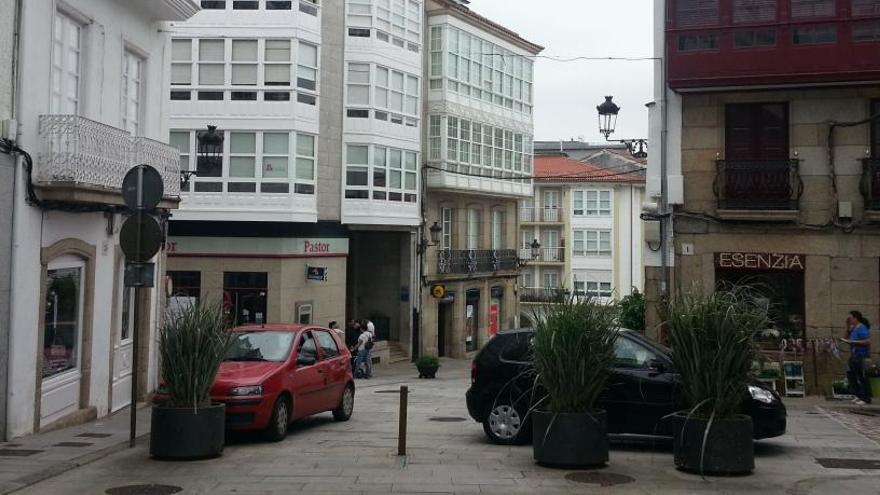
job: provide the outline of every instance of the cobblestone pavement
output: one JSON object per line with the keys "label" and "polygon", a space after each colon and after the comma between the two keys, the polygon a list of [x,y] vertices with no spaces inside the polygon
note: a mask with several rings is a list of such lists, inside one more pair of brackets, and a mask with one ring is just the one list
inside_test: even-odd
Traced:
{"label": "cobblestone pavement", "polygon": [[851,430],[869,438],[880,446],[880,408],[868,408],[855,406],[851,407],[825,407],[819,406],[818,409],[831,417]]}
{"label": "cobblestone pavement", "polygon": [[[481,427],[468,418],[463,394],[468,386],[468,363],[445,361],[436,381],[418,380],[412,367],[378,368],[379,380],[359,381],[354,417],[347,423],[335,423],[328,414],[298,422],[283,443],[268,443],[248,437],[234,439],[221,458],[205,461],[174,463],[149,460],[146,443],[23,489],[20,494],[103,494],[108,488],[141,483],[164,483],[182,487],[184,494],[230,495],[234,494],[349,493],[533,493],[542,495],[603,492],[633,494],[724,493],[782,493],[794,495],[880,492],[880,471],[852,469],[827,469],[816,463],[816,457],[878,459],[880,446],[848,429],[811,404],[791,405],[788,435],[756,443],[757,468],[752,476],[706,479],[674,470],[670,445],[630,444],[613,446],[610,465],[598,473],[631,476],[632,482],[607,487],[573,482],[565,478],[571,471],[540,468],[534,464],[530,446],[504,447],[486,444]],[[380,391],[395,390],[401,382],[410,385],[409,446],[407,457],[397,457],[397,395]],[[436,417],[467,418],[457,422],[430,421]]]}

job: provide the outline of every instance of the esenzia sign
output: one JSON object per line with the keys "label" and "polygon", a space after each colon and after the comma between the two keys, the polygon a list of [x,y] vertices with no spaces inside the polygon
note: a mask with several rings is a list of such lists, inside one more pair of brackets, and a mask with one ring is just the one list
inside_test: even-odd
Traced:
{"label": "esenzia sign", "polygon": [[754,253],[732,252],[720,252],[715,254],[715,263],[717,268],[722,269],[754,270],[759,271],[805,271],[805,256],[802,254],[780,253]]}

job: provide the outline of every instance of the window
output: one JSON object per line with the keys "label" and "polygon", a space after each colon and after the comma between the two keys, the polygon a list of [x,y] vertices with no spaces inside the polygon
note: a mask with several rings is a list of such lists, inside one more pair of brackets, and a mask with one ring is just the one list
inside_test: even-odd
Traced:
{"label": "window", "polygon": [[719,19],[719,4],[718,0],[676,0],[676,27],[709,26],[717,24]]}
{"label": "window", "polygon": [[880,22],[860,22],[852,24],[852,38],[853,42],[880,42]]}
{"label": "window", "polygon": [[784,103],[758,103],[756,104],[737,104],[727,105],[725,111],[726,126],[725,135],[725,156],[727,160],[787,160],[789,156],[788,131],[788,106]]}
{"label": "window", "polygon": [[259,6],[258,0],[233,0],[233,10],[257,10]]}
{"label": "window", "polygon": [[[312,323],[313,305],[310,303],[301,303],[296,305],[296,320],[298,324],[307,325]],[[318,332],[319,342],[321,339],[319,334],[323,332]],[[323,342],[322,345],[323,348]]]}
{"label": "window", "polygon": [[480,210],[471,208],[467,210],[467,226],[466,245],[466,249],[471,250],[475,250],[480,248],[480,233],[481,214]]}
{"label": "window", "polygon": [[578,190],[573,192],[573,215],[578,216],[611,216],[611,197],[612,191],[608,190]]}
{"label": "window", "polygon": [[851,6],[850,8],[852,17],[869,16],[880,15],[880,3],[876,0],[851,0]]}
{"label": "window", "polygon": [[[314,194],[314,187],[316,160],[315,137],[309,134],[272,131],[254,131],[248,132],[226,131],[224,138],[228,145],[227,152],[222,160],[208,160],[200,157],[197,161],[197,176],[193,178],[195,192],[223,192],[223,182],[228,182],[227,192],[256,192],[258,182],[263,182],[261,191],[265,193],[288,193],[290,183],[294,182],[295,192],[302,194]],[[190,169],[190,143],[197,143],[197,131],[171,131],[169,142],[181,150],[181,170]],[[223,161],[228,165],[224,173]],[[250,180],[241,182],[242,178]]]}
{"label": "window", "polygon": [[775,29],[758,29],[754,30],[750,30],[736,31],[734,34],[734,46],[740,48],[775,46],[776,44],[776,33]]}
{"label": "window", "polygon": [[200,4],[202,9],[207,10],[218,9],[222,10],[226,8],[226,0],[201,0]]}
{"label": "window", "polygon": [[291,86],[291,44],[290,40],[266,40],[264,51],[264,81],[266,86]]}
{"label": "window", "polygon": [[576,256],[602,256],[604,257],[611,256],[611,230],[575,230],[573,233],[573,254]]}
{"label": "window", "polygon": [[505,249],[505,212],[498,210],[494,210],[491,212],[492,218],[492,242],[491,249],[496,250]]}
{"label": "window", "polygon": [[302,42],[299,42],[297,78],[297,87],[310,90],[316,90],[317,85],[318,50],[317,46]]}
{"label": "window", "polygon": [[547,271],[543,273],[543,287],[548,289],[553,288],[560,288],[559,277],[559,273],[554,271]]}
{"label": "window", "polygon": [[362,28],[348,28],[348,35],[352,37],[363,37],[367,38],[371,36],[371,32],[370,29]]}
{"label": "window", "polygon": [[452,249],[453,243],[454,221],[454,210],[451,208],[442,208],[442,218],[441,225],[442,229],[441,234],[441,248],[445,250]]}
{"label": "window", "polygon": [[201,39],[198,44],[199,61],[198,65],[199,85],[225,85],[225,77],[224,40],[213,40]]}
{"label": "window", "polygon": [[299,11],[308,15],[313,16],[317,18],[318,10],[313,0],[300,0],[299,7]]}
{"label": "window", "polygon": [[375,97],[374,106],[392,112],[402,113],[418,117],[419,113],[418,99],[419,95],[419,79],[414,76],[382,67],[377,65],[376,70]]}
{"label": "window", "polygon": [[360,64],[350,63],[348,67],[348,88],[347,101],[349,105],[369,106],[370,102],[370,64]]}
{"label": "window", "polygon": [[349,24],[361,27],[372,24],[377,29],[377,39],[390,43],[395,46],[418,52],[420,48],[421,38],[422,2],[417,0],[379,0],[375,2],[374,18],[369,19],[369,5],[364,6],[362,0],[348,0],[349,13],[348,20]]}
{"label": "window", "polygon": [[318,356],[317,351],[317,346],[312,334],[312,332],[304,332],[301,337],[297,350],[297,360],[303,359],[303,360],[312,362],[317,361]]}
{"label": "window", "polygon": [[258,44],[257,40],[232,40],[231,81],[231,85],[257,85],[258,73]]}
{"label": "window", "polygon": [[417,198],[418,153],[411,151],[372,145],[347,145],[346,166],[346,187],[345,198],[350,199],[368,199],[415,203]]}
{"label": "window", "polygon": [[201,295],[200,291],[201,281],[201,272],[197,271],[168,271],[167,273],[170,278],[171,282],[172,297],[177,298],[189,298],[192,303],[198,301]]}
{"label": "window", "polygon": [[141,99],[144,92],[142,87],[143,77],[143,69],[144,63],[143,59],[129,50],[125,50],[123,57],[123,69],[121,90],[122,94],[121,109],[121,116],[122,128],[135,136],[140,135],[141,115]]}
{"label": "window", "polygon": [[775,21],[777,16],[777,0],[734,0],[733,13],[734,23],[742,23],[765,22]]}
{"label": "window", "polygon": [[291,10],[291,0],[266,0],[266,10]]}
{"label": "window", "polygon": [[532,170],[531,136],[508,131],[485,124],[451,116],[443,117],[436,115],[429,115],[429,160],[440,161],[445,148],[446,163],[442,166],[448,170],[461,172],[486,177],[500,177],[503,172],[504,180],[517,181],[514,177],[528,175]]}
{"label": "window", "polygon": [[319,331],[315,332],[318,338],[318,342],[321,348],[324,358],[328,359],[337,357],[340,353],[335,339],[326,331]]}
{"label": "window", "polygon": [[55,114],[79,114],[80,110],[81,82],[82,69],[81,55],[83,48],[82,26],[72,18],[58,10],[55,17],[52,60],[50,113]]}
{"label": "window", "polygon": [[615,367],[637,369],[647,369],[651,368],[653,362],[659,359],[657,353],[647,347],[627,338],[618,338],[615,342]]}
{"label": "window", "polygon": [[223,293],[224,308],[234,325],[251,324],[265,323],[266,317],[267,285],[268,277],[266,272],[223,272],[224,285]]}
{"label": "window", "polygon": [[[585,284],[584,296],[597,298],[608,298],[612,297],[612,288],[610,282],[603,282],[587,281],[581,283]],[[576,288],[577,286],[578,282],[576,282]]]}
{"label": "window", "polygon": [[47,273],[44,313],[42,377],[44,379],[78,368],[81,336],[83,295],[82,286],[83,265],[81,261],[71,259],[69,262],[56,264],[50,267]]}
{"label": "window", "polygon": [[679,35],[678,41],[679,51],[698,51],[713,50],[718,48],[718,36],[715,34],[689,34],[687,35]]}
{"label": "window", "polygon": [[837,0],[791,0],[791,15],[793,19],[824,17],[833,17],[836,13],[835,4]]}
{"label": "window", "polygon": [[429,152],[431,160],[440,160],[441,158],[442,141],[441,132],[441,117],[437,115],[432,115],[429,119],[429,136],[430,150]]}
{"label": "window", "polygon": [[795,27],[793,30],[793,44],[798,45],[807,45],[835,43],[837,40],[837,33],[836,26],[807,26]]}

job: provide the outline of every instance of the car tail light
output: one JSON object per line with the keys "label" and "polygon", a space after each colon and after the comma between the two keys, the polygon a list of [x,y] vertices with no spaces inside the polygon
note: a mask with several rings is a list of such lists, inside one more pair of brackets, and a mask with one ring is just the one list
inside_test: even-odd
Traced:
{"label": "car tail light", "polygon": [[475,359],[472,363],[471,368],[471,381],[473,385],[476,382],[477,368],[477,363]]}

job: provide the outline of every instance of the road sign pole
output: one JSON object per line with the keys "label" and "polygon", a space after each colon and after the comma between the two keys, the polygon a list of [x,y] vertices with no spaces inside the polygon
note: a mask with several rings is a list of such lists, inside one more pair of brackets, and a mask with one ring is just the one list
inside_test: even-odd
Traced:
{"label": "road sign pole", "polygon": [[[130,420],[130,433],[129,448],[135,447],[137,421],[136,412],[136,408],[138,396],[137,392],[138,388],[139,370],[139,338],[140,316],[140,288],[134,287],[134,298],[135,304],[133,313],[134,323],[132,330],[132,366],[131,389]],[[132,290],[129,287],[125,290]]]}

